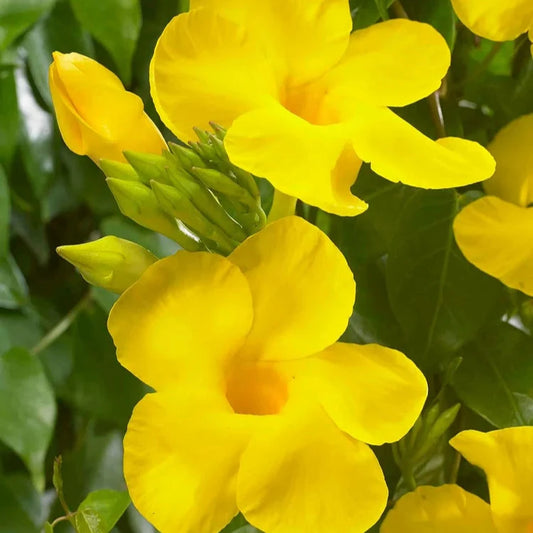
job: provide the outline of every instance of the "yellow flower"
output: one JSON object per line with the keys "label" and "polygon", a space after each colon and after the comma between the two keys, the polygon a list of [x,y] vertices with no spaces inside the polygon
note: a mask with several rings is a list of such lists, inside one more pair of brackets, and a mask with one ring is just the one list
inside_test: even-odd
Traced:
{"label": "yellow flower", "polygon": [[466,206],[457,216],[454,223],[454,230],[457,243],[467,259],[481,270],[499,279],[508,286],[533,296],[533,207],[529,207],[533,202],[533,160],[531,153],[533,142],[533,113],[516,119],[499,132],[489,147],[497,162],[497,168],[493,178],[483,184],[488,195]]}
{"label": "yellow flower", "polygon": [[296,216],[275,221],[240,245],[228,258],[203,252],[182,252],[151,265],[142,277],[121,296],[111,312],[108,324],[120,363],[158,392],[147,395],[135,408],[125,438],[124,472],[130,493],[138,510],[163,533],[217,533],[240,511],[254,525],[267,533],[364,532],[377,521],[387,502],[387,489],[380,466],[369,446],[398,440],[414,424],[428,392],[424,376],[408,358],[394,350],[376,345],[361,346],[335,342],[344,331],[354,303],[356,285],[343,255],[320,230]]}
{"label": "yellow flower", "polygon": [[[529,30],[529,37],[533,42],[533,2],[529,0],[452,0],[453,6],[458,17],[473,33],[494,41],[506,41],[513,40]],[[533,55],[533,45],[530,51]]]}
{"label": "yellow flower", "polygon": [[87,155],[99,165],[100,158],[126,162],[122,152],[128,150],[155,153],[160,153],[167,147],[159,131],[144,111],[142,100],[131,92],[126,91],[118,77],[94,60],[76,53],[62,54],[56,51],[49,72],[49,83],[58,123],[62,136],[69,149],[80,155]]}
{"label": "yellow flower", "polygon": [[316,0],[298,1],[276,0],[192,0],[190,12],[175,17],[165,29],[156,47],[150,73],[152,96],[162,120],[183,141],[194,139],[193,127],[207,129],[210,120],[229,128],[224,145],[234,165],[270,180],[276,189],[330,212],[343,215],[356,215],[366,210],[367,204],[351,194],[350,189],[363,161],[370,162],[374,171],[392,181],[399,181],[413,186],[436,189],[470,184],[487,178],[494,172],[494,161],[479,144],[450,136],[433,142],[390,110],[388,106],[401,107],[421,99],[438,89],[450,63],[450,52],[443,38],[430,25],[406,20],[390,20],[350,34],[352,24],[348,0]]}
{"label": "yellow flower", "polygon": [[381,528],[382,533],[532,533],[533,526],[533,426],[509,428],[485,433],[474,431],[465,431],[460,433],[450,441],[451,445],[461,453],[468,461],[484,470],[488,481],[490,496],[490,505],[477,496],[465,491],[457,485],[445,485],[438,487],[422,486],[402,497],[387,516]]}

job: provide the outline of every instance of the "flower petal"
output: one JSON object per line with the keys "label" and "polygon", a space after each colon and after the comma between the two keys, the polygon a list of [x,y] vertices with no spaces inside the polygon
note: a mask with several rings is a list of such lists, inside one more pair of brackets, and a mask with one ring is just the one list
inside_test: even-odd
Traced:
{"label": "flower petal", "polygon": [[223,361],[233,356],[242,344],[251,326],[253,315],[250,291],[246,279],[237,267],[221,256],[204,252],[193,253],[181,251],[175,255],[159,261],[147,269],[143,276],[120,297],[110,313],[108,327],[117,348],[117,356],[121,364],[146,383],[156,389],[168,388],[192,379],[213,380],[216,386],[221,376]]}
{"label": "flower petal", "polygon": [[243,357],[274,361],[300,358],[319,351],[335,342],[344,331],[352,311],[355,298],[355,285],[351,271],[343,255],[323,232],[299,217],[290,216],[269,224],[265,229],[249,238],[230,255],[229,259],[242,270],[248,281],[252,292],[254,311],[254,322],[241,353]]}
{"label": "flower petal", "polygon": [[400,498],[393,509],[388,513],[381,527],[381,533],[451,533],[471,533],[475,532],[492,533],[498,533],[492,521],[490,506],[479,497],[464,490],[456,485],[444,485],[438,487],[422,486]]}
{"label": "flower petal", "polygon": [[458,17],[473,33],[494,41],[501,41],[512,40],[528,30],[533,24],[533,3],[529,0],[452,0],[453,7]]}
{"label": "flower petal", "polygon": [[533,113],[514,120],[501,130],[496,136],[488,148],[497,162],[496,172],[493,177],[483,183],[486,193],[498,197],[504,200],[525,207],[533,203],[533,158],[531,154],[531,148],[533,144]]}
{"label": "flower petal", "polygon": [[182,390],[161,392],[145,396],[136,407],[130,420],[124,442],[124,474],[133,503],[143,516],[162,532],[218,533],[238,512],[236,501],[236,483],[240,457],[249,440],[254,418],[234,415],[222,398],[213,397],[208,392]]}
{"label": "flower petal", "polygon": [[198,9],[180,15],[171,20],[158,41],[150,67],[151,94],[158,112],[165,124],[183,141],[195,139],[193,127],[208,129],[210,120],[228,128],[235,118],[245,112],[271,102],[278,94],[277,79],[264,53],[246,29],[208,9]]}
{"label": "flower petal", "polygon": [[470,430],[461,432],[449,442],[457,450],[471,463],[481,468],[485,471],[488,480],[491,504],[491,508],[499,531],[503,533],[525,533],[531,530],[526,528],[533,525],[533,426],[524,426],[493,431],[486,433]]}
{"label": "flower petal", "polygon": [[351,113],[352,117],[350,124],[354,148],[357,154],[363,161],[370,162],[373,170],[378,174],[394,182],[401,182],[407,185],[429,189],[441,189],[462,186],[484,180],[493,174],[496,165],[489,152],[476,142],[454,137],[447,137],[434,141],[427,137],[387,108],[374,108],[363,106],[352,105]]}
{"label": "flower petal", "polygon": [[520,290],[533,297],[533,250],[531,246],[533,239],[533,208],[522,208],[493,196],[488,196],[479,199],[466,206],[456,217],[454,223],[454,231],[457,244],[467,259],[479,269],[497,278],[509,287]]}
{"label": "flower petal", "polygon": [[351,194],[350,187],[356,179],[361,163],[351,147],[348,137],[342,128],[334,126],[321,126],[311,124],[280,106],[272,106],[250,112],[237,119],[227,133],[225,140],[225,146],[231,161],[236,165],[256,175],[267,178],[275,188],[288,195],[296,197],[311,205],[315,205],[326,211],[340,215],[353,216],[366,211],[367,204]]}
{"label": "flower petal", "polygon": [[349,3],[345,0],[262,0],[258,3],[247,0],[192,0],[191,7],[205,7],[216,11],[244,26],[260,40],[267,51],[270,60],[284,76],[287,86],[297,86],[314,79],[322,74],[340,60],[347,47],[352,25]]}
{"label": "flower petal", "polygon": [[339,100],[352,99],[383,106],[404,106],[427,96],[439,88],[450,64],[450,52],[445,40],[433,27],[427,24],[403,19],[396,19],[372,25],[368,28],[356,31],[351,36],[347,52],[339,64],[326,75],[323,82],[328,87],[328,98]]}
{"label": "flower petal", "polygon": [[237,486],[237,499],[239,508],[250,523],[260,529],[272,533],[301,533],[333,531],[347,533],[363,533],[375,523],[385,508],[388,492],[379,463],[370,448],[365,444],[350,437],[338,429],[317,405],[308,408],[294,407],[275,418],[271,425],[255,433],[242,457]]}
{"label": "flower petal", "polygon": [[337,343],[317,355],[290,363],[295,379],[304,379],[314,392],[315,396],[339,428],[359,440],[374,445],[397,441],[407,433],[419,416],[427,396],[427,383],[425,378],[412,361],[398,351],[374,344],[364,345]]}

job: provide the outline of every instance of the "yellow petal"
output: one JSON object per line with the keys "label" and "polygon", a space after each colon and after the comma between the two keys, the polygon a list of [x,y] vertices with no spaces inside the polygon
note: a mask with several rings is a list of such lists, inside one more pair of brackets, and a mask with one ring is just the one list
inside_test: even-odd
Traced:
{"label": "yellow petal", "polygon": [[492,509],[498,529],[502,533],[530,533],[533,522],[533,426],[526,426],[502,429],[486,433],[471,430],[460,432],[449,443],[462,454],[468,461],[484,470],[488,480],[491,504]]}
{"label": "yellow petal", "polygon": [[393,509],[388,513],[381,527],[380,533],[498,533],[493,523],[489,505],[479,497],[464,490],[456,485],[444,485],[438,487],[422,486],[400,498]]}
{"label": "yellow petal", "polygon": [[236,482],[241,454],[248,442],[254,418],[234,415],[222,398],[214,396],[207,390],[191,392],[187,389],[176,391],[169,391],[146,395],[136,407],[130,420],[124,442],[124,474],[133,503],[143,516],[163,533],[218,533],[238,512],[236,501]]}
{"label": "yellow petal", "polygon": [[253,316],[250,290],[245,278],[238,268],[221,256],[202,252],[194,253],[180,251],[175,255],[159,261],[150,267],[141,278],[120,297],[110,313],[108,327],[117,348],[117,356],[121,364],[146,383],[158,390],[194,380],[207,380],[215,386],[219,383],[223,370],[222,363],[233,356],[242,344],[250,328]]}
{"label": "yellow petal", "polygon": [[268,179],[277,189],[290,196],[296,197],[311,205],[315,205],[326,211],[340,215],[353,216],[366,211],[367,204],[351,194],[350,187],[356,179],[361,163],[351,147],[346,132],[341,127],[313,125],[280,106],[271,106],[248,113],[237,119],[227,133],[225,140],[225,146],[232,163],[254,174]]}
{"label": "yellow petal", "polygon": [[350,112],[352,119],[350,123],[354,149],[363,161],[370,162],[373,170],[378,174],[394,182],[401,182],[407,185],[429,189],[441,189],[462,186],[484,180],[494,173],[495,163],[489,152],[476,142],[454,137],[448,137],[433,141],[386,108],[375,108],[352,105]]}
{"label": "yellow petal", "polygon": [[251,359],[276,360],[296,359],[318,352],[336,341],[346,328],[355,301],[355,285],[351,271],[343,255],[322,231],[298,217],[292,216],[273,222],[260,232],[249,238],[230,255],[229,259],[242,270],[248,281],[252,292],[254,311],[254,323],[244,346],[241,351],[241,356]]}
{"label": "yellow petal", "polygon": [[246,29],[208,9],[198,9],[175,17],[166,27],[157,44],[150,68],[151,93],[158,112],[165,124],[183,141],[195,139],[193,127],[208,129],[211,120],[227,128],[238,115],[271,102],[278,94],[277,80],[263,51]]}
{"label": "yellow petal", "polygon": [[314,395],[339,428],[359,440],[374,445],[397,441],[407,433],[419,416],[427,396],[427,383],[425,378],[412,361],[398,351],[377,345],[361,345],[337,343],[317,355],[290,363],[291,370],[296,379],[303,379],[313,391]]}
{"label": "yellow petal", "polygon": [[314,79],[336,64],[346,50],[352,25],[348,0],[262,0],[258,3],[247,0],[193,0],[190,8],[204,7],[214,10],[233,20],[248,29],[262,45],[267,52],[269,59],[283,78],[288,86],[294,87]]}
{"label": "yellow petal", "polygon": [[324,532],[363,533],[376,522],[385,508],[388,490],[379,464],[373,453],[367,445],[350,437],[339,430],[318,406],[304,408],[300,406],[277,416],[271,424],[255,433],[242,457],[237,486],[237,501],[240,510],[252,525],[269,533],[299,533]]}
{"label": "yellow petal", "polygon": [[457,216],[454,222],[454,231],[457,244],[467,259],[479,269],[497,278],[509,287],[520,290],[533,297],[533,249],[530,245],[533,241],[533,208],[522,208],[493,196],[487,196],[473,202],[465,207]]}
{"label": "yellow petal", "polygon": [[495,41],[513,40],[533,26],[533,3],[529,0],[452,0],[453,6],[458,17],[473,33]]}
{"label": "yellow petal", "polygon": [[355,31],[351,36],[347,52],[340,63],[327,74],[323,82],[327,87],[329,99],[345,100],[354,99],[373,104],[389,106],[403,106],[416,101],[430,94],[439,88],[450,64],[450,52],[444,38],[431,25],[403,19],[395,19],[374,25],[362,30]]}
{"label": "yellow petal", "polygon": [[533,139],[533,113],[516,119],[503,128],[496,136],[488,148],[497,162],[496,172],[492,178],[483,183],[487,194],[495,196],[512,203],[525,207],[533,202],[533,157],[532,153]]}
{"label": "yellow petal", "polygon": [[160,132],[144,111],[142,100],[137,96],[125,90],[118,77],[94,60],[76,53],[62,54],[54,52],[54,61],[50,67],[50,88],[59,127],[65,142],[72,151],[81,155],[87,155],[97,163],[102,159],[126,161],[122,152],[128,150],[150,153],[161,153],[166,147]]}

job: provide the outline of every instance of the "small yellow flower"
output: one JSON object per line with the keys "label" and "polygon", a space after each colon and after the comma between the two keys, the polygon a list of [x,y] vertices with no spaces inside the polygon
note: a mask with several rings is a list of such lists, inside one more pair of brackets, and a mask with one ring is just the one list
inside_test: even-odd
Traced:
{"label": "small yellow flower", "polygon": [[[529,0],[452,0],[453,7],[459,18],[473,33],[494,41],[506,41],[513,40],[529,30],[529,37],[533,42],[533,2]],[[533,45],[531,51],[533,55]]]}
{"label": "small yellow flower", "polygon": [[152,97],[163,121],[183,141],[194,139],[193,127],[206,129],[212,120],[228,129],[225,145],[231,161],[247,171],[268,178],[277,190],[333,213],[344,215],[356,215],[366,210],[367,204],[351,194],[350,189],[363,161],[370,162],[374,171],[390,180],[424,188],[439,189],[469,184],[488,178],[494,171],[494,160],[479,144],[450,136],[434,142],[387,108],[404,106],[427,96],[438,89],[450,63],[450,53],[445,41],[435,29],[426,24],[405,20],[390,20],[350,34],[352,24],[348,0],[316,0],[298,1],[276,0],[191,0],[191,11],[175,17],[165,29],[156,47],[150,71]]}
{"label": "small yellow flower", "polygon": [[123,151],[128,150],[155,153],[161,153],[166,146],[160,132],[144,111],[142,100],[136,95],[126,90],[117,76],[94,60],[76,53],[62,54],[56,51],[53,55],[54,60],[49,69],[49,83],[58,123],[62,136],[69,149],[80,155],[87,155],[98,164],[101,159],[124,161]]}
{"label": "small yellow flower", "polygon": [[490,496],[490,505],[477,496],[466,491],[456,485],[445,485],[438,487],[422,486],[402,497],[387,516],[381,528],[382,533],[532,533],[533,526],[533,426],[508,428],[485,433],[474,431],[465,431],[460,433],[450,441],[451,445],[461,453],[468,461],[484,470],[488,481]]}
{"label": "small yellow flower", "polygon": [[130,494],[138,510],[163,533],[217,533],[240,511],[254,525],[267,533],[364,532],[377,521],[387,502],[387,488],[379,464],[369,446],[398,440],[410,429],[420,412],[428,391],[424,376],[408,358],[394,350],[376,345],[361,346],[335,342],[344,331],[354,303],[356,285],[343,255],[320,230],[297,217],[286,217],[271,224],[238,247],[228,258],[203,252],[193,253],[182,251],[149,267],[141,279],[122,295],[111,312],[108,325],[117,349],[118,361],[155,390],[136,405],[124,441],[124,471]]}
{"label": "small yellow flower", "polygon": [[533,296],[533,207],[529,207],[533,202],[533,160],[531,153],[533,142],[533,113],[516,119],[500,131],[488,148],[497,161],[497,168],[493,177],[483,184],[488,195],[469,204],[459,213],[454,222],[455,238],[461,250],[467,259],[481,270],[499,279],[508,286]]}

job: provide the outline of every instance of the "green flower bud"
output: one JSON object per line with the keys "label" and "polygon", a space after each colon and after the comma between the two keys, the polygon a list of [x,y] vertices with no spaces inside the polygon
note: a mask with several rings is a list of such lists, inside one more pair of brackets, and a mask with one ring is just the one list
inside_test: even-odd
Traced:
{"label": "green flower bud", "polygon": [[155,154],[134,152],[125,150],[124,155],[133,168],[138,174],[140,179],[143,183],[148,184],[153,180],[168,184],[167,172],[168,164],[164,156]]}
{"label": "green flower bud", "polygon": [[64,259],[75,266],[84,279],[89,283],[120,294],[137,281],[147,268],[157,260],[155,256],[138,244],[112,236],[109,236],[84,244],[61,246],[57,248],[57,253]]}
{"label": "green flower bud", "polygon": [[117,161],[101,159],[100,162],[100,167],[106,176],[107,177],[119,179],[129,181],[140,181],[138,174],[130,164]]}

